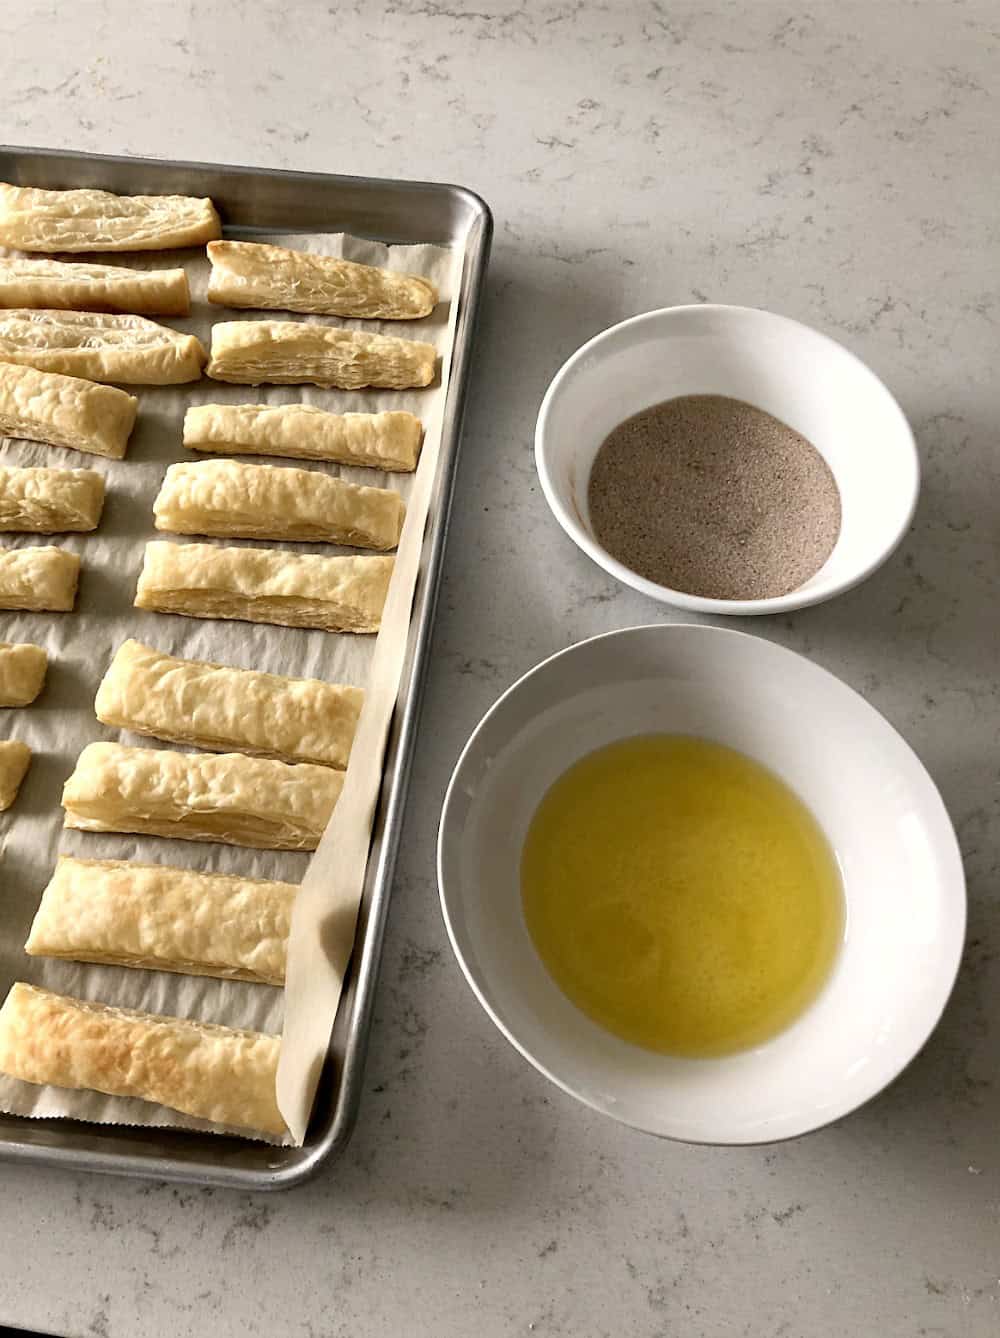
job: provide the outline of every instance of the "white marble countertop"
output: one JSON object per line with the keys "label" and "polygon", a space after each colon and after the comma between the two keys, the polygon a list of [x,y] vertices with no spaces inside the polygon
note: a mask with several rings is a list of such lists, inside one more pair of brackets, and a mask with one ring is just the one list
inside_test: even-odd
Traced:
{"label": "white marble countertop", "polygon": [[[101,1338],[183,1335],[540,1335],[983,1336],[1000,1331],[1000,948],[997,633],[999,454],[992,380],[997,331],[997,8],[987,0],[951,3],[857,0],[801,5],[657,0],[355,0],[234,0],[215,6],[82,0],[71,6],[9,0],[0,9],[5,138],[26,144],[464,182],[489,200],[498,222],[422,734],[396,885],[360,1123],[345,1157],[308,1186],[282,1196],[253,1197],[0,1167],[0,1321]],[[531,436],[539,399],[554,369],[586,335],[646,307],[704,299],[762,305],[808,321],[850,345],[888,381],[914,424],[926,471],[914,530],[893,562],[861,589],[828,605],[750,629],[808,654],[862,691],[910,740],[944,790],[966,854],[971,896],[970,945],[954,999],[927,1049],[888,1093],[838,1126],[786,1146],[719,1151],[658,1143],[599,1118],[559,1094],[504,1045],[470,995],[448,950],[436,902],[432,847],[442,791],[461,742],[500,690],[545,654],[592,633],[671,615],[609,581],[571,546],[549,517],[532,473]]]}

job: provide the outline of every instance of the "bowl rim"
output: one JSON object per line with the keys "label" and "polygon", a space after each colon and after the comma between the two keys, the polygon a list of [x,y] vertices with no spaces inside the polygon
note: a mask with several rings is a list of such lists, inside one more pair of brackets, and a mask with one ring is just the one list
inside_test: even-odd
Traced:
{"label": "bowl rim", "polygon": [[[721,303],[691,303],[653,309],[624,319],[595,334],[566,359],[551,380],[542,399],[535,425],[534,450],[536,469],[544,497],[561,528],[589,558],[617,580],[651,598],[688,611],[733,616],[756,616],[785,612],[822,603],[856,587],[887,562],[899,546],[913,521],[921,490],[921,465],[914,435],[901,406],[880,377],[856,353],[826,333],[793,318],[763,308]],[[602,547],[563,502],[549,468],[546,436],[553,406],[574,368],[624,330],[691,312],[739,313],[774,321],[807,333],[846,356],[886,397],[897,418],[911,463],[910,492],[902,518],[873,559],[852,574],[809,590],[800,588],[784,595],[752,600],[729,600],[692,595],[649,580],[617,560]]]}
{"label": "bowl rim", "polygon": [[[760,1146],[789,1142],[834,1125],[869,1104],[892,1086],[923,1050],[937,1028],[952,995],[962,963],[967,934],[968,896],[963,857],[951,816],[936,783],[920,757],[896,727],[848,683],[807,656],[754,633],[702,623],[641,623],[591,636],[554,652],[524,672],[498,696],[473,728],[454,765],[442,803],[435,854],[439,904],[451,948],[466,981],[483,1010],[503,1037],[533,1068],[560,1090],[595,1112],[634,1130],[665,1140],[689,1145],[727,1147]],[[769,646],[807,664],[814,671],[851,695],[864,710],[874,716],[891,732],[916,764],[944,816],[948,840],[947,859],[952,864],[953,912],[955,916],[954,960],[944,968],[941,994],[917,1043],[902,1048],[885,1079],[859,1101],[800,1129],[764,1138],[681,1137],[627,1117],[621,1111],[603,1106],[559,1076],[528,1049],[502,1019],[483,992],[461,948],[451,916],[444,867],[444,852],[450,811],[466,759],[489,721],[523,684],[555,662],[599,641],[649,630],[659,634],[692,632],[767,642]]]}

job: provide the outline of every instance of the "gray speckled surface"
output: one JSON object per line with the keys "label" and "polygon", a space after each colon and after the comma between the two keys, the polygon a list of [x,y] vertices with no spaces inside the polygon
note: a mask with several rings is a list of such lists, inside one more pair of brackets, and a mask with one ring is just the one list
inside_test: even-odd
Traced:
{"label": "gray speckled surface", "polygon": [[[268,1200],[0,1168],[0,1319],[77,1335],[345,1335],[698,1334],[983,1338],[1000,1330],[1000,966],[997,626],[999,458],[990,378],[997,340],[997,18],[994,4],[848,0],[837,3],[467,3],[318,4],[315,0],[260,0],[209,7],[82,0],[72,7],[10,0],[0,9],[0,56],[7,140],[83,149],[462,181],[480,190],[496,210],[497,234],[424,723],[395,896],[360,1125],[345,1159],[305,1189]],[[433,840],[442,789],[463,739],[499,690],[546,653],[591,633],[671,615],[606,580],[557,531],[534,484],[530,434],[550,374],[586,335],[641,308],[705,298],[763,305],[808,321],[845,341],[888,380],[914,424],[927,470],[916,527],[889,568],[836,603],[751,629],[806,653],[856,686],[906,734],[938,780],[958,825],[971,881],[970,945],[955,997],[935,1038],[889,1093],[836,1128],[772,1149],[710,1150],[660,1144],[612,1125],[561,1097],[504,1046],[465,988],[445,942],[434,889]]]}

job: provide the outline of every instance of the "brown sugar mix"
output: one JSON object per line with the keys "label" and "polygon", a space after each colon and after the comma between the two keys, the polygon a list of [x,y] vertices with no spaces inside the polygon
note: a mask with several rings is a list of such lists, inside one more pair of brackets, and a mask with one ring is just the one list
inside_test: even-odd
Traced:
{"label": "brown sugar mix", "polygon": [[687,395],[659,403],[625,420],[609,434],[596,455],[588,486],[588,506],[595,537],[611,556],[647,579],[685,593],[712,598],[739,600],[775,597],[796,590],[820,569],[836,545],[841,523],[841,498],[829,465],[807,439],[775,417],[741,400],[715,395]]}

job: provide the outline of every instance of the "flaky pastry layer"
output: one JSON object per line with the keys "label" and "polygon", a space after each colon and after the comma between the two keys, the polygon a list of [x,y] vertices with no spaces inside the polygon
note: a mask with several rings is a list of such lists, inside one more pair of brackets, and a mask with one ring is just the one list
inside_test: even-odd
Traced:
{"label": "flaky pastry layer", "polygon": [[107,860],[86,860],[62,856],[43,894],[25,946],[27,954],[283,985],[290,919],[297,886],[288,883],[197,872],[169,866]]}
{"label": "flaky pastry layer", "polygon": [[255,755],[346,769],[364,692],[356,687],[281,676],[174,657],[130,639],[120,646],[100,685],[95,702],[96,716],[104,724],[173,742],[216,751],[236,750]]}
{"label": "flaky pastry layer", "polygon": [[435,377],[437,349],[428,343],[309,322],[241,321],[213,325],[211,355],[205,374],[219,381],[255,385],[266,383],[311,383],[327,388],[354,389],[373,387],[401,389],[428,386]]}
{"label": "flaky pastry layer", "polygon": [[234,307],[289,311],[345,317],[406,320],[424,317],[432,313],[438,297],[434,285],[421,277],[268,244],[231,241],[213,241],[206,248],[212,266],[208,290],[209,302]]}
{"label": "flaky pastry layer", "polygon": [[266,455],[367,466],[393,472],[409,472],[416,468],[422,437],[421,420],[406,411],[336,414],[305,404],[274,406],[258,404],[230,405],[210,404],[190,407],[184,416],[183,445],[202,452]]}
{"label": "flaky pastry layer", "polygon": [[71,263],[39,258],[0,258],[0,307],[56,309],[159,315],[186,316],[190,311],[190,295],[187,275],[184,269],[141,270],[90,263]]}
{"label": "flaky pastry layer", "polygon": [[342,788],[343,772],[308,764],[295,765],[236,753],[188,753],[132,747],[111,743],[92,743],[84,749],[63,789],[64,826],[89,831],[125,832],[270,849],[312,850],[316,847]]}
{"label": "flaky pastry layer", "polygon": [[31,751],[27,744],[19,740],[0,741],[0,812],[6,811],[14,802],[31,760]]}
{"label": "flaky pastry layer", "polygon": [[104,503],[105,483],[103,475],[91,470],[79,470],[0,466],[0,531],[46,533],[85,532],[97,529]]}
{"label": "flaky pastry layer", "polygon": [[199,379],[208,355],[198,339],[140,316],[86,312],[19,308],[0,313],[0,360],[96,381],[135,384],[175,384]]}
{"label": "flaky pastry layer", "polygon": [[51,190],[0,183],[0,244],[26,252],[48,252],[147,251],[199,245],[221,237],[221,222],[210,199],[173,195],[151,196],[124,196],[93,189]]}
{"label": "flaky pastry layer", "polygon": [[359,486],[317,471],[246,463],[232,459],[170,465],[154,505],[155,529],[182,534],[333,543],[383,550],[394,548],[399,540],[405,508],[401,497],[396,491]]}
{"label": "flaky pastry layer", "polygon": [[393,557],[297,555],[270,549],[235,548],[156,541],[147,544],[134,602],[136,607],[195,617],[250,621],[333,631],[369,633],[377,632],[394,562]]}
{"label": "flaky pastry layer", "polygon": [[276,1103],[275,1086],[280,1038],[261,1033],[122,1009],[59,995],[21,982],[14,983],[0,1011],[0,1072],[23,1081],[77,1090],[93,1090],[112,1096],[137,1097],[211,1122],[281,1136],[286,1130]]}
{"label": "flaky pastry layer", "polygon": [[123,459],[136,418],[138,400],[123,390],[80,378],[11,363],[0,363],[0,434],[28,439],[115,459]]}
{"label": "flaky pastry layer", "polygon": [[58,547],[44,546],[0,550],[0,609],[36,611],[70,611],[74,606],[81,562],[77,555]]}
{"label": "flaky pastry layer", "polygon": [[43,686],[48,662],[47,652],[41,647],[30,643],[0,643],[0,707],[21,707],[29,704],[37,698]]}

